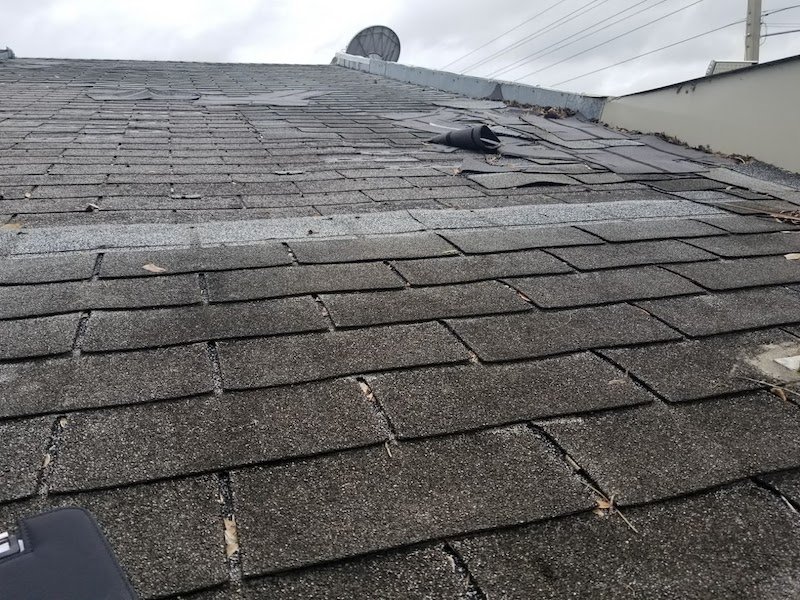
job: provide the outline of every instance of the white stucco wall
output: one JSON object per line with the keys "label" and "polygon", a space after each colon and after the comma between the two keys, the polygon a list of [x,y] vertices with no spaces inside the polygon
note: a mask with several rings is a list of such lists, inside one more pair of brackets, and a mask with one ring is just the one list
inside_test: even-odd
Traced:
{"label": "white stucco wall", "polygon": [[692,146],[708,146],[711,150],[728,154],[746,155],[789,170],[800,172],[800,56],[789,59],[675,85],[660,89],[606,100],[600,121],[613,126],[648,133],[663,133],[675,137]]}

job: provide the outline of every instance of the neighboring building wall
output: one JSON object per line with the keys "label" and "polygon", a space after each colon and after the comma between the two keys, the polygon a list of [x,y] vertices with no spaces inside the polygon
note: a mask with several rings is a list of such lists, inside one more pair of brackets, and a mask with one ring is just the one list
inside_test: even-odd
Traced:
{"label": "neighboring building wall", "polygon": [[682,83],[660,89],[609,99],[602,112],[601,121],[620,128],[648,133],[661,133],[675,137],[692,146],[706,146],[717,152],[750,156],[789,170],[800,172],[800,56]]}
{"label": "neighboring building wall", "polygon": [[475,98],[512,101],[527,105],[550,106],[572,109],[590,119],[599,119],[606,97],[596,97],[489,79],[456,74],[447,72],[389,62],[374,58],[369,59],[340,52],[335,55],[333,63],[344,67],[359,70],[393,79],[446,91]]}

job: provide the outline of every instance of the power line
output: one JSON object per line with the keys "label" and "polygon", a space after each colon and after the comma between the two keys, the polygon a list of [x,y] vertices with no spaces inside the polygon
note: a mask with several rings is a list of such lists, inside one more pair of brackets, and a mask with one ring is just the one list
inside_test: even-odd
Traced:
{"label": "power line", "polygon": [[[489,74],[488,77],[494,77],[508,72],[514,69],[522,63],[534,58],[540,58],[569,46],[595,34],[605,29],[653,8],[670,0],[660,0],[655,4],[644,8],[630,15],[623,17],[603,28],[572,39],[566,43],[562,44],[567,38],[564,38],[531,54],[516,61]],[[595,28],[605,22],[642,4],[652,0],[641,0],[641,1],[610,16],[581,30],[572,35],[576,35]],[[553,46],[559,46],[554,49]]]}
{"label": "power line", "polygon": [[552,31],[569,21],[570,17],[582,11],[589,11],[609,1],[610,0],[591,0],[584,4],[577,9],[561,17],[515,42],[476,62],[461,71],[462,74],[474,69],[490,61],[499,56],[517,48],[523,45],[532,39],[537,35],[546,31]]}
{"label": "power line", "polygon": [[596,69],[578,76],[574,77],[552,84],[552,86],[556,86],[576,80],[632,61],[679,45],[705,36],[738,24],[744,23],[745,19],[741,19],[722,26],[658,48],[612,64],[601,68]]}
{"label": "power line", "polygon": [[775,36],[788,34],[800,32],[800,29],[793,29],[795,30],[790,30],[779,32],[772,33],[768,33],[762,36],[763,38]]}
{"label": "power line", "polygon": [[535,74],[549,69],[595,49],[608,44],[649,26],[672,16],[704,1],[705,0],[695,0],[695,1],[676,10],[661,16],[635,28],[622,33],[610,39],[590,47],[546,66],[530,72],[523,76],[519,77],[516,81],[523,79]]}
{"label": "power line", "polygon": [[501,38],[532,21],[540,17],[557,6],[564,3],[567,0],[559,0],[543,11],[539,12],[516,26],[502,33],[498,36],[490,40],[484,44],[440,68],[441,71],[460,61],[472,55]]}
{"label": "power line", "polygon": [[763,17],[785,11],[790,10],[797,8],[800,8],[800,4],[789,6],[778,9],[767,11],[762,12],[762,17]]}

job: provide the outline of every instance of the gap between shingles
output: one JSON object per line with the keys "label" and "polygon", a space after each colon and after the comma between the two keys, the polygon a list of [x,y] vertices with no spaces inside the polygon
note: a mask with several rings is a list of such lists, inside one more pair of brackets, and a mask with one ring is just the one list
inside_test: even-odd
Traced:
{"label": "gap between shingles", "polygon": [[220,504],[220,514],[222,518],[224,544],[229,577],[232,582],[240,584],[243,578],[237,524],[235,515],[234,500],[229,471],[224,471],[217,474],[218,488],[218,500]]}
{"label": "gap between shingles", "polygon": [[53,421],[47,443],[43,460],[40,475],[37,484],[37,492],[40,497],[46,497],[49,492],[49,478],[53,468],[53,465],[58,456],[64,431],[68,425],[68,417],[65,415],[56,415]]}

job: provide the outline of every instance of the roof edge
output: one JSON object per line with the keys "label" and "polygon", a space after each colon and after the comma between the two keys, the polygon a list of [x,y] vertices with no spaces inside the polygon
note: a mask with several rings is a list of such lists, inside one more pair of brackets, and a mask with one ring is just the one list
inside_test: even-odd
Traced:
{"label": "roof edge", "polygon": [[509,101],[527,105],[550,106],[574,110],[589,119],[598,120],[602,112],[607,97],[592,96],[485,78],[463,75],[437,70],[351,55],[344,52],[337,52],[331,64],[409,83],[425,86],[474,98]]}

